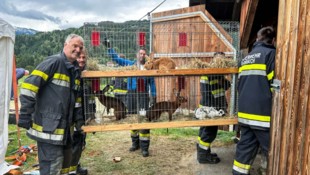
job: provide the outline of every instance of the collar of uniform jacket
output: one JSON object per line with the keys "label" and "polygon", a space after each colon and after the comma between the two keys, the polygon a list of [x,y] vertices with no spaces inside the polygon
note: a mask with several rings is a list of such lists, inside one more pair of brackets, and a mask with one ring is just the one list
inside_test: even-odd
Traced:
{"label": "collar of uniform jacket", "polygon": [[76,60],[72,63],[69,61],[64,53],[65,52],[61,52],[61,54],[65,59],[65,63],[66,67],[68,70],[72,68],[78,68],[78,62]]}
{"label": "collar of uniform jacket", "polygon": [[275,46],[271,44],[266,44],[265,42],[261,41],[256,41],[253,45],[253,47],[262,46],[271,48],[275,49]]}

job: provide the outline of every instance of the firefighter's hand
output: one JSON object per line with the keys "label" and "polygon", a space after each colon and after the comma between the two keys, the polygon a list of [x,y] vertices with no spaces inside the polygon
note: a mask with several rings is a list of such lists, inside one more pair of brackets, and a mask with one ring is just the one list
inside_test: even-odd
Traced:
{"label": "firefighter's hand", "polygon": [[83,120],[77,120],[75,124],[76,131],[81,132],[83,132],[82,127],[84,124],[85,126],[85,121]]}
{"label": "firefighter's hand", "polygon": [[32,125],[32,119],[31,114],[21,114],[19,115],[18,126],[24,128],[28,130]]}

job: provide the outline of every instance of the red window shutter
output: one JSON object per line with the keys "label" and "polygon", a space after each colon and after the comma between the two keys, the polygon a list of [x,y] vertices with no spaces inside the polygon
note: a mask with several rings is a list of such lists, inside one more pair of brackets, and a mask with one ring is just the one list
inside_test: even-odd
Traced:
{"label": "red window shutter", "polygon": [[90,87],[92,87],[92,91],[95,92],[99,92],[100,90],[100,79],[98,78],[94,78],[96,79],[92,79],[91,82],[92,82],[92,86]]}
{"label": "red window shutter", "polygon": [[187,46],[187,34],[183,32],[181,33],[179,33],[179,46]]}
{"label": "red window shutter", "polygon": [[146,41],[145,36],[145,32],[139,32],[138,37],[138,45],[141,46],[145,46]]}
{"label": "red window shutter", "polygon": [[100,33],[97,31],[92,31],[91,36],[91,42],[92,46],[99,46],[100,44]]}

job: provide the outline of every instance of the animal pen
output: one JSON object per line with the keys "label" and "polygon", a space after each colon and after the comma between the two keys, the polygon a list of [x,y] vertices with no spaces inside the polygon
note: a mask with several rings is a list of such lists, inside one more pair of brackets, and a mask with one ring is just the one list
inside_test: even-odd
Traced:
{"label": "animal pen", "polygon": [[[92,116],[87,119],[87,124],[84,128],[85,132],[120,130],[164,128],[196,126],[227,125],[237,124],[236,114],[236,76],[238,71],[235,63],[237,59],[239,26],[238,22],[216,22],[209,13],[199,6],[151,14],[150,20],[134,21],[128,21],[123,23],[105,22],[84,24],[84,38],[88,53],[91,62],[88,66],[89,70],[82,72],[83,84],[88,86],[90,90],[84,91],[85,116]],[[145,48],[149,54],[148,61],[158,61],[159,67],[147,70],[143,68],[139,70],[137,66],[121,66],[112,61],[112,54],[107,51],[112,48],[119,57],[136,61],[137,53],[140,48]],[[117,99],[114,95],[113,86],[116,79],[120,79],[127,84],[135,84],[136,89],[132,95],[127,95],[125,100]],[[211,90],[207,88],[201,88],[201,83],[215,83],[227,79],[230,83],[220,86],[214,85],[216,90]],[[215,100],[212,106],[201,104],[202,94],[213,94]],[[212,56],[217,52],[224,52],[226,56],[225,61],[215,61]],[[160,62],[163,58],[172,60],[174,66],[170,68],[167,62]],[[150,84],[153,80],[155,84],[156,94],[152,93]],[[226,100],[217,100],[216,95],[225,95]],[[149,100],[151,96],[155,96],[156,104]],[[90,101],[94,101],[97,106],[86,105]],[[129,105],[134,105],[134,111],[129,111]]]}

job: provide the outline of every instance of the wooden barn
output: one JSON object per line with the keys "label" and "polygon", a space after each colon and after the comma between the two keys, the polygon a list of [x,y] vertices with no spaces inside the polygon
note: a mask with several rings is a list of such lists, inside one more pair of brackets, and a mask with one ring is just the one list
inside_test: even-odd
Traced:
{"label": "wooden barn", "polygon": [[276,59],[276,70],[275,77],[278,81],[276,82],[279,88],[274,94],[271,134],[271,140],[268,167],[268,175],[305,175],[310,174],[310,110],[309,94],[310,66],[309,62],[310,60],[309,43],[310,37],[310,16],[309,12],[310,4],[310,0],[301,0],[297,1],[293,0],[282,1],[274,0],[246,0],[242,2],[240,22],[240,45],[245,55],[255,40],[256,33],[261,26],[274,26],[277,30],[277,38],[276,46],[277,50]]}
{"label": "wooden barn", "polygon": [[213,57],[214,52],[225,52],[227,56],[233,57],[235,56],[236,50],[232,44],[233,40],[232,38],[216,20],[205,10],[204,5],[199,5],[197,6],[160,12],[152,14],[151,23],[152,36],[151,43],[151,52],[153,52],[155,57],[167,56],[175,58],[177,65],[185,64],[185,58],[199,58],[203,59]]}
{"label": "wooden barn", "polygon": [[[176,63],[177,67],[181,67],[185,65],[189,65],[195,59],[206,61],[210,61],[215,52],[224,52],[227,57],[234,58],[236,57],[236,50],[232,43],[233,43],[233,39],[223,27],[205,10],[204,5],[196,6],[160,12],[152,14],[151,21],[151,40],[150,38],[151,51],[154,55],[154,58],[167,57],[173,58]],[[183,95],[189,97],[189,102],[193,109],[199,105],[200,97],[198,92],[200,91],[199,86],[190,86],[194,82],[199,82],[199,76],[191,77],[178,76],[178,77],[168,79],[161,77],[156,79],[157,89],[160,89],[158,101],[169,100],[173,100],[174,96],[171,90],[174,88],[182,90]],[[165,88],[160,88],[161,86],[165,86]]]}

